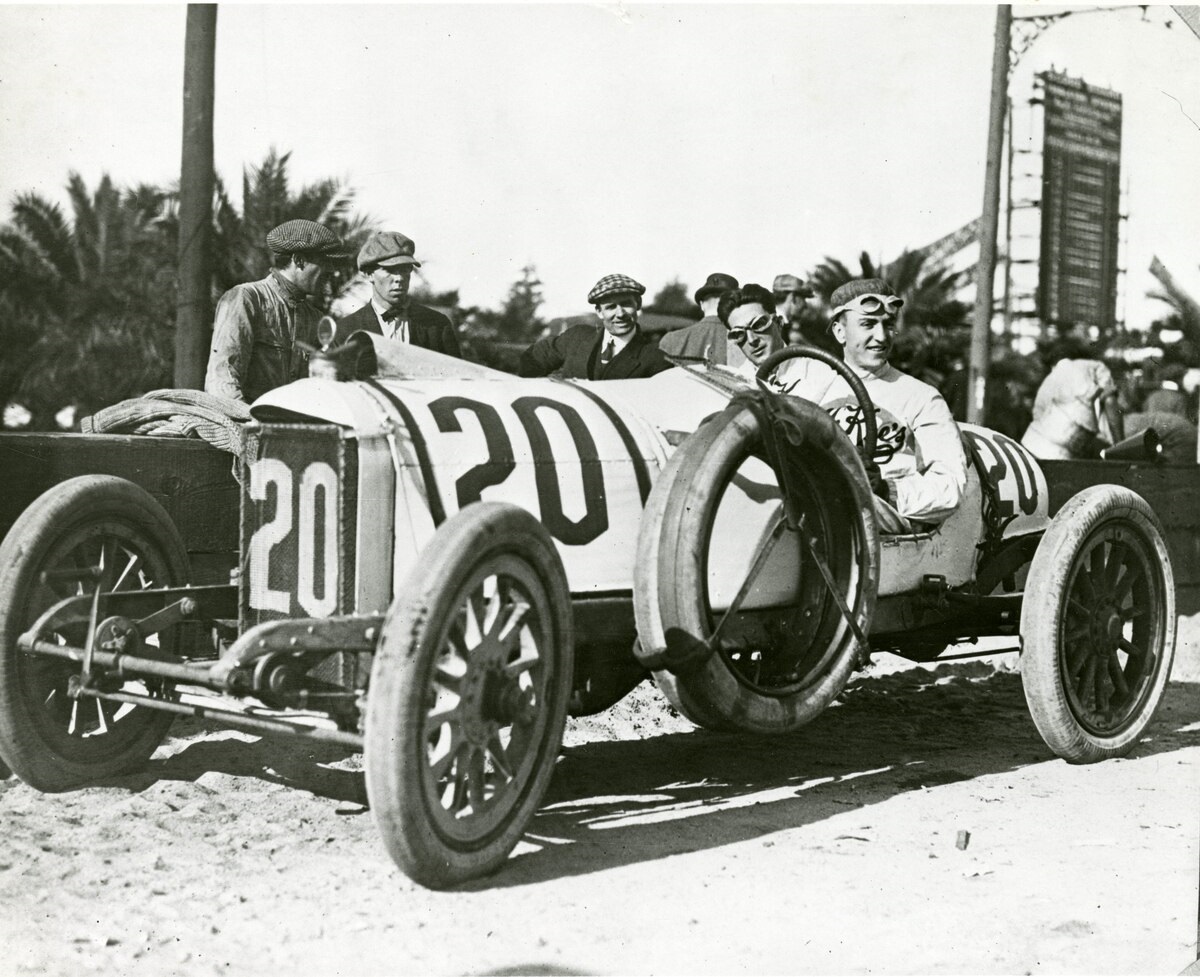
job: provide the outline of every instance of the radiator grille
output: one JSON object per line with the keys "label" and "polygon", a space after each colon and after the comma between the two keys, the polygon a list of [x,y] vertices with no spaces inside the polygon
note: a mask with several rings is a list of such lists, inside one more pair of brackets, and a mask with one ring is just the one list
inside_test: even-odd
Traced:
{"label": "radiator grille", "polygon": [[242,630],[264,621],[351,613],[354,608],[355,539],[357,516],[357,442],[341,428],[331,425],[270,424],[260,427],[258,458],[243,469],[242,499],[240,616]]}

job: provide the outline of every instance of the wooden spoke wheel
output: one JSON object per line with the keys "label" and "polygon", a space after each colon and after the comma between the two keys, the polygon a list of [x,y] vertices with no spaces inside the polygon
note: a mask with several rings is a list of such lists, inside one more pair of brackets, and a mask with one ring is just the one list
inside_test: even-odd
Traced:
{"label": "wooden spoke wheel", "polygon": [[546,529],[528,512],[507,504],[478,503],[464,509],[441,526],[388,615],[372,672],[364,734],[368,796],[387,849],[404,872],[424,886],[443,888],[492,871],[504,862],[530,821],[548,785],[559,749],[572,685],[571,602],[562,563]]}
{"label": "wooden spoke wheel", "polygon": [[[97,584],[43,576],[48,572],[99,569],[102,592],[182,586],[189,578],[187,551],[168,514],[147,492],[130,482],[111,476],[89,475],[67,480],[45,493],[22,514],[0,545],[0,756],[25,783],[49,793],[104,779],[141,767],[166,735],[173,717],[169,714],[88,697],[72,698],[68,693],[69,682],[80,674],[80,664],[19,651],[16,640],[46,610],[67,597],[90,592]],[[88,638],[86,614],[41,639],[83,648]],[[171,684],[149,680],[125,683],[131,691],[167,698],[174,696]],[[169,630],[148,640],[157,644],[160,658],[173,655],[174,637]]]}
{"label": "wooden spoke wheel", "polygon": [[1030,568],[1022,611],[1022,681],[1031,714],[1042,737],[1056,754],[1073,763],[1091,762],[1128,753],[1152,719],[1165,690],[1173,660],[1176,632],[1175,589],[1169,557],[1156,516],[1142,498],[1120,486],[1096,486],[1078,493],[1056,515],[1037,550]]}

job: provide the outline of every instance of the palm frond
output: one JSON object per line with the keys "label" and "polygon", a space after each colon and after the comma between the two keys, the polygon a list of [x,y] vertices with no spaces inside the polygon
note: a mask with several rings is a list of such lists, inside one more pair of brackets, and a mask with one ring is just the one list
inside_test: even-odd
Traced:
{"label": "palm frond", "polygon": [[339,221],[347,213],[351,205],[352,192],[345,191],[340,183],[332,178],[302,187],[289,204],[289,212],[294,216],[329,224]]}
{"label": "palm frond", "polygon": [[[867,251],[863,250],[859,256],[859,263],[861,271],[861,277],[866,278],[873,278],[880,277],[879,269]],[[850,276],[854,278],[859,276]]]}
{"label": "palm frond", "polygon": [[67,192],[72,205],[73,228],[73,245],[81,279],[90,275],[96,268],[96,241],[99,235],[99,223],[91,194],[80,174],[72,170],[68,175]]}
{"label": "palm frond", "polygon": [[917,290],[925,257],[922,252],[906,250],[890,263],[877,269],[878,275],[869,277],[881,277],[888,281],[899,295],[907,295]]}
{"label": "palm frond", "polygon": [[35,192],[18,194],[12,206],[12,223],[22,237],[35,248],[42,262],[53,271],[55,277],[70,280],[77,280],[79,271],[77,258],[75,253],[72,232],[60,208]]}
{"label": "palm frond", "polygon": [[243,214],[248,231],[261,232],[258,236],[259,242],[268,230],[285,220],[290,201],[288,170],[290,152],[281,155],[272,147],[261,164],[246,171],[243,183]]}

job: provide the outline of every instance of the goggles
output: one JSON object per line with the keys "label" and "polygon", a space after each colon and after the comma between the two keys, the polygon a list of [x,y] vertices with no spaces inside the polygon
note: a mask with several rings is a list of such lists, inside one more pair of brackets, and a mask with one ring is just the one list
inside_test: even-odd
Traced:
{"label": "goggles", "polygon": [[898,296],[886,296],[873,293],[869,293],[857,297],[833,310],[831,317],[831,321],[836,319],[842,313],[849,310],[856,311],[869,316],[879,316],[885,314],[894,316],[904,304],[904,300]]}
{"label": "goggles", "polygon": [[750,322],[746,327],[729,327],[728,332],[728,338],[736,343],[742,343],[750,332],[761,335],[769,332],[773,326],[777,325],[780,320],[778,316],[771,314],[766,314]]}

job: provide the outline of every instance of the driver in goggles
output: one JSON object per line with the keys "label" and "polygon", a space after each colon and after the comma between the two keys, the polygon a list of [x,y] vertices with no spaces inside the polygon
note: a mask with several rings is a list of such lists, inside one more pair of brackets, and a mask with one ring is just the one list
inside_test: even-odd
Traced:
{"label": "driver in goggles", "polygon": [[775,313],[775,302],[772,293],[759,284],[748,283],[742,287],[724,291],[718,303],[717,314],[727,331],[728,340],[739,348],[747,360],[734,371],[752,382],[758,366],[770,355],[784,346],[781,330],[781,317]]}
{"label": "driver in goggles", "polygon": [[[959,430],[943,397],[935,388],[894,368],[888,361],[903,301],[883,279],[856,279],[842,285],[831,294],[830,332],[842,349],[843,361],[861,378],[874,406],[878,432],[874,462],[880,473],[870,472],[877,499],[876,509],[881,531],[888,533],[924,531],[946,519],[959,506],[966,483],[966,461]],[[830,413],[855,444],[861,446],[864,434],[863,411],[846,382],[828,366],[814,360],[795,359],[782,363],[774,378],[776,388],[819,404]]]}

